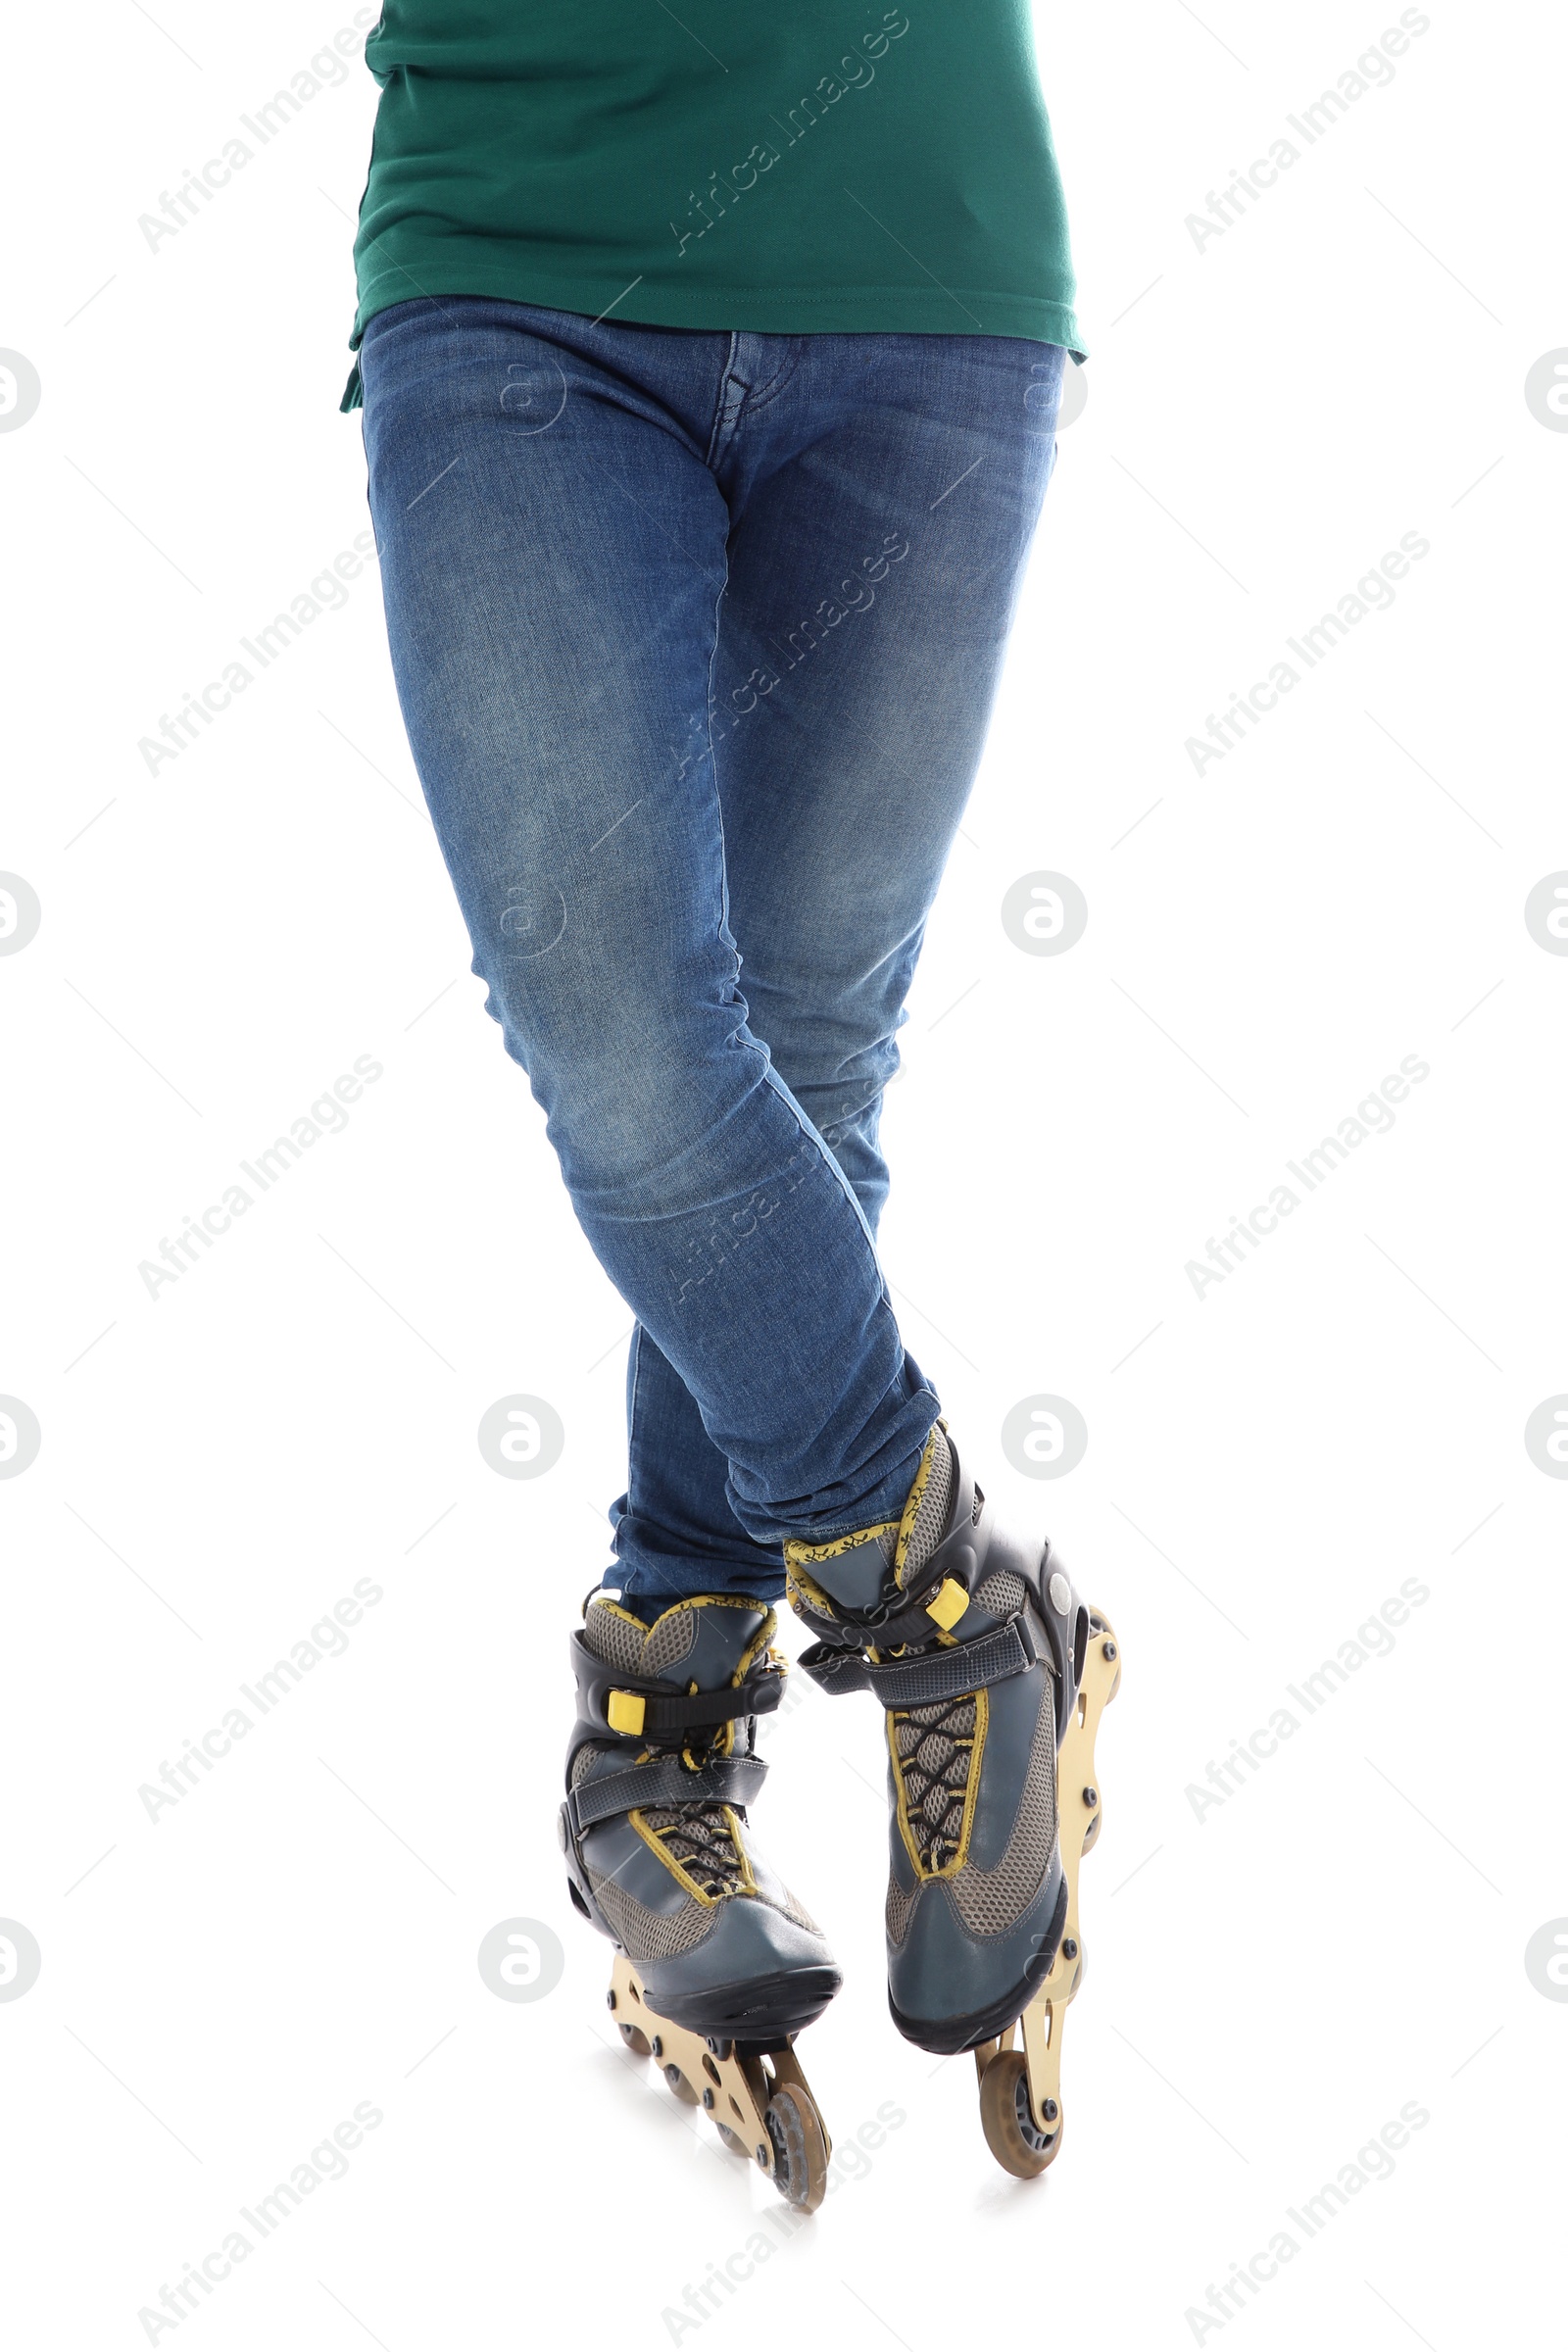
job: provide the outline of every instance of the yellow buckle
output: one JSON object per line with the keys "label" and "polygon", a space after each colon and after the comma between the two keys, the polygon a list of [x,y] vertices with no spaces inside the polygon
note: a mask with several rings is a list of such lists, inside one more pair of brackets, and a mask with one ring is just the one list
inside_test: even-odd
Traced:
{"label": "yellow buckle", "polygon": [[607,1714],[608,1726],[615,1732],[634,1736],[643,1734],[646,1702],[644,1695],[612,1690],[609,1696]]}
{"label": "yellow buckle", "polygon": [[943,1631],[951,1631],[969,1608],[970,1596],[961,1584],[955,1579],[947,1578],[934,1596],[924,1604],[925,1612]]}

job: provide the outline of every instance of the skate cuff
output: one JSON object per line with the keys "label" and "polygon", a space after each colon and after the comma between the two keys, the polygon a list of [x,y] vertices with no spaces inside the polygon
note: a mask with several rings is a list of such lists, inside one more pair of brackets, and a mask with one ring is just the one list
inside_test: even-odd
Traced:
{"label": "skate cuff", "polygon": [[587,1780],[568,1791],[565,1802],[574,1834],[579,1839],[594,1823],[640,1808],[695,1802],[714,1802],[744,1805],[757,1799],[769,1768],[760,1757],[725,1758],[693,1773],[676,1758],[661,1759],[628,1770]]}
{"label": "skate cuff", "polygon": [[1009,1679],[1037,1662],[1037,1652],[1022,1618],[1014,1618],[1002,1628],[970,1643],[924,1651],[916,1655],[874,1663],[858,1652],[818,1643],[802,1653],[799,1662],[803,1670],[829,1694],[869,1689],[886,1708],[906,1708],[958,1697]]}

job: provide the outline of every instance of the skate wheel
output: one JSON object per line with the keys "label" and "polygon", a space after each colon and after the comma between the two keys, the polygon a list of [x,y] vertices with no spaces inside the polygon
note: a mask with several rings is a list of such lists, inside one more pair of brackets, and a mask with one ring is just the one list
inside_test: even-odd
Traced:
{"label": "skate wheel", "polygon": [[1086,1855],[1092,1850],[1099,1838],[1102,1820],[1102,1808],[1098,1808],[1093,1816],[1082,1845],[1081,1852]]}
{"label": "skate wheel", "polygon": [[662,2070],[670,2089],[681,2103],[694,2106],[699,2103],[699,2094],[678,2066],[672,2062],[665,2064]]}
{"label": "skate wheel", "polygon": [[751,2162],[751,2152],[746,2143],[726,2125],[719,2123],[715,2127],[721,2140],[727,2149],[747,2162]]}
{"label": "skate wheel", "polygon": [[776,2085],[763,2118],[773,2148],[775,2185],[792,2205],[807,2213],[816,2211],[825,2196],[828,2162],[828,2142],[814,2102],[801,2083]]}
{"label": "skate wheel", "polygon": [[652,2053],[652,2045],[648,2037],[636,2026],[620,2021],[618,2030],[626,2047],[639,2057],[649,2057]]}
{"label": "skate wheel", "polygon": [[980,2084],[981,2121],[988,2144],[998,2163],[1012,2176],[1023,2179],[1035,2178],[1052,2163],[1059,2149],[1063,2127],[1059,2114],[1052,2133],[1043,2132],[1034,2120],[1029,2104],[1027,2063],[1021,2050],[1000,2051],[987,2066]]}

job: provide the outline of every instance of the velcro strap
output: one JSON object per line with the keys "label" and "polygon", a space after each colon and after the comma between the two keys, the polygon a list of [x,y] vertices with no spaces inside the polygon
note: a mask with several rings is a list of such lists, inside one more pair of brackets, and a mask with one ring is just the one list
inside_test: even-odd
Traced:
{"label": "velcro strap", "polygon": [[576,1835],[580,1838],[593,1824],[635,1808],[696,1802],[719,1802],[743,1805],[755,1800],[766,1776],[767,1766],[760,1757],[721,1758],[694,1773],[675,1758],[660,1758],[624,1771],[587,1780],[568,1792],[566,1802]]}
{"label": "velcro strap", "polygon": [[615,1690],[625,1689],[630,1695],[642,1694],[643,1706],[638,1731],[644,1735],[661,1735],[715,1725],[775,1710],[780,1703],[784,1677],[774,1669],[735,1687],[679,1696],[660,1694],[644,1684],[612,1675],[608,1679]]}
{"label": "velcro strap", "polygon": [[916,1655],[873,1663],[859,1654],[817,1645],[801,1656],[800,1665],[819,1687],[833,1694],[869,1688],[885,1707],[901,1709],[952,1699],[1010,1679],[1036,1662],[1036,1651],[1016,1619],[970,1643],[928,1649]]}
{"label": "velcro strap", "polygon": [[731,1721],[771,1712],[779,1706],[785,1682],[785,1667],[769,1658],[756,1660],[741,1685],[689,1693],[671,1690],[668,1682],[622,1673],[590,1651],[580,1631],[571,1635],[570,1649],[581,1717],[625,1737],[679,1735],[698,1729],[711,1729]]}
{"label": "velcro strap", "polygon": [[868,1689],[865,1659],[858,1649],[848,1649],[825,1643],[815,1643],[802,1652],[797,1661],[802,1670],[822,1690],[832,1696]]}

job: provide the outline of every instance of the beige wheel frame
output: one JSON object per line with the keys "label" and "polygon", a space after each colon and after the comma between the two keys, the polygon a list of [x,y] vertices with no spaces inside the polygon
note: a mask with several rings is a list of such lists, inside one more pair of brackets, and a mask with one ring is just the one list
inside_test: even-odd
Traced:
{"label": "beige wheel frame", "polygon": [[654,2058],[677,2097],[692,2105],[700,2102],[735,2152],[748,2155],[790,2202],[806,2212],[815,2211],[823,2199],[832,2142],[792,2046],[758,2056],[739,2057],[730,2043],[713,2041],[666,2020],[649,2006],[640,1976],[623,1954],[616,1954],[608,2001],[626,2047]]}
{"label": "beige wheel frame", "polygon": [[1090,1640],[1075,1710],[1057,1755],[1058,1832],[1067,1898],[1063,1935],[1051,1973],[1022,2017],[1021,2070],[1027,2081],[1027,2100],[1032,2128],[1045,2143],[1037,2150],[1027,2142],[1012,2107],[1020,2067],[1013,2027],[974,2050],[986,2137],[1000,2163],[1019,2177],[1032,2177],[1052,2164],[1060,2146],[1063,2117],[1060,2090],[1061,2040],[1065,2012],[1084,1979],[1085,1957],[1078,1914],[1078,1886],[1081,1858],[1099,1837],[1103,1810],[1095,1766],[1096,1736],[1103,1710],[1119,1691],[1122,1653],[1112,1626],[1098,1612],[1092,1611]]}

